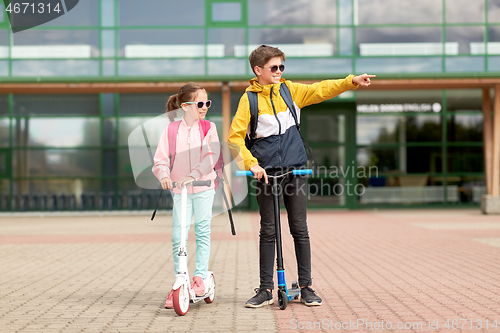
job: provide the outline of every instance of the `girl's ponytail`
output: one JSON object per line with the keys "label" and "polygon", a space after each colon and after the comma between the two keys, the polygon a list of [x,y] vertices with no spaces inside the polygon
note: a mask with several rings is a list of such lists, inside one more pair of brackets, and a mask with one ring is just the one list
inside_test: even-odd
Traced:
{"label": "girl's ponytail", "polygon": [[173,122],[177,115],[177,111],[175,110],[179,109],[178,98],[178,94],[173,94],[175,95],[170,96],[167,102],[166,107],[167,116],[171,122]]}

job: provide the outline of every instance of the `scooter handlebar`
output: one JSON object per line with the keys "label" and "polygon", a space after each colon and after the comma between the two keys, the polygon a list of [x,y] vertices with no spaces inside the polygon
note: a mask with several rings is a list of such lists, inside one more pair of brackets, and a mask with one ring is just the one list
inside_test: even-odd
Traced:
{"label": "scooter handlebar", "polygon": [[[313,170],[311,169],[297,169],[290,172],[294,175],[311,175],[313,172]],[[253,176],[253,172],[248,170],[246,171],[238,171],[240,170],[236,171],[236,176]]]}
{"label": "scooter handlebar", "polygon": [[[188,185],[197,186],[205,186],[209,187],[211,184],[211,180],[208,180],[204,181],[194,181],[190,183],[186,184]],[[177,183],[176,182],[172,182],[173,187],[176,187],[177,185]],[[162,189],[161,183],[158,184],[158,189]]]}
{"label": "scooter handlebar", "polygon": [[[185,185],[200,186],[205,186],[209,187],[211,184],[211,180],[208,180],[204,181],[194,181],[190,183],[189,183]],[[172,182],[172,184],[175,188],[177,185],[177,183],[176,182]]]}
{"label": "scooter handlebar", "polygon": [[253,176],[253,172],[248,170],[249,171],[243,171],[237,170],[236,172],[236,176]]}

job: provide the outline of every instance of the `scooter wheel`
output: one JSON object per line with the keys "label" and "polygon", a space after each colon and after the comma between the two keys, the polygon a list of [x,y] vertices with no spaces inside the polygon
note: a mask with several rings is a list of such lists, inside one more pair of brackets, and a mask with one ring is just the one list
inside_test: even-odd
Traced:
{"label": "scooter wheel", "polygon": [[281,291],[278,291],[278,301],[279,307],[281,310],[285,310],[288,304],[288,297],[287,293],[283,290],[279,290]]}
{"label": "scooter wheel", "polygon": [[175,312],[180,316],[184,315],[188,312],[190,304],[190,298],[188,285],[184,284],[176,290],[174,291],[173,296],[173,303]]}
{"label": "scooter wheel", "polygon": [[215,279],[213,274],[212,273],[209,277],[208,282],[210,287],[209,288],[209,293],[211,293],[212,294],[208,297],[204,298],[204,301],[207,303],[211,303],[214,301],[215,295]]}

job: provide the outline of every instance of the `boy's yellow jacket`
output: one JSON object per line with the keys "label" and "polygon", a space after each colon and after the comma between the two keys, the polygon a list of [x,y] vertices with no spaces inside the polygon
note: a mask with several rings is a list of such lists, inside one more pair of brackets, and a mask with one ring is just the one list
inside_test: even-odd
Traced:
{"label": "boy's yellow jacket", "polygon": [[234,155],[235,147],[239,149],[240,156],[237,161],[243,159],[243,165],[239,164],[246,170],[257,164],[265,169],[269,168],[299,166],[304,165],[307,159],[303,145],[297,130],[295,121],[283,98],[279,94],[280,84],[286,84],[289,89],[296,108],[298,120],[300,123],[300,111],[303,107],[321,102],[334,97],[350,89],[357,89],[358,85],[352,82],[353,75],[349,75],[345,79],[321,81],[310,85],[291,82],[282,78],[278,84],[261,86],[256,77],[249,81],[250,85],[245,91],[258,92],[258,106],[259,110],[256,134],[250,151],[245,145],[245,138],[250,132],[249,126],[250,120],[250,107],[247,93],[243,94],[240,100],[236,114],[231,125],[228,140]]}

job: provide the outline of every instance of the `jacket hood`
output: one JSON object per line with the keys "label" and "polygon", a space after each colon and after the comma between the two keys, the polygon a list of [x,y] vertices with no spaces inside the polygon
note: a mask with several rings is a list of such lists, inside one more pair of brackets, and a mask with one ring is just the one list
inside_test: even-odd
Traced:
{"label": "jacket hood", "polygon": [[[276,84],[271,84],[263,86],[260,84],[257,77],[255,77],[249,81],[250,86],[246,88],[246,91],[251,91],[259,93],[262,92],[266,93],[270,93],[271,87],[277,86],[278,90],[281,83],[285,82],[285,80],[282,76],[280,79],[280,83]],[[278,91],[275,88],[274,91]]]}

